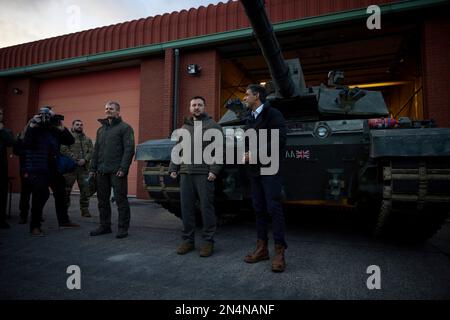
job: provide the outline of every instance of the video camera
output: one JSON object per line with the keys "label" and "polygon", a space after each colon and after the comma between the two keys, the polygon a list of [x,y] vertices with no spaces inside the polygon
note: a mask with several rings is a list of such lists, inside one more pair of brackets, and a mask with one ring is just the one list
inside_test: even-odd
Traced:
{"label": "video camera", "polygon": [[42,107],[39,112],[39,114],[33,117],[32,122],[39,125],[44,127],[59,126],[64,119],[64,115],[55,114],[51,109],[51,107],[45,106],[47,107]]}

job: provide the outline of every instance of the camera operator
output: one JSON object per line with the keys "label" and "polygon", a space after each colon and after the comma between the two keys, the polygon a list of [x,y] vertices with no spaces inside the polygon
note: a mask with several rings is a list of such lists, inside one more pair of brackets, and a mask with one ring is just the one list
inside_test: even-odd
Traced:
{"label": "camera operator", "polygon": [[24,166],[24,177],[28,182],[32,189],[32,206],[31,210],[32,216],[30,224],[30,231],[33,236],[42,236],[41,223],[42,212],[46,202],[49,197],[49,186],[53,192],[58,222],[60,227],[68,228],[79,227],[79,225],[70,222],[65,201],[65,181],[63,175],[58,172],[57,165],[61,144],[66,145],[70,145],[74,143],[74,138],[67,128],[63,126],[62,121],[65,117],[55,114],[48,106],[40,109],[39,114],[33,117],[26,131],[24,139],[24,146],[31,151],[26,156]]}

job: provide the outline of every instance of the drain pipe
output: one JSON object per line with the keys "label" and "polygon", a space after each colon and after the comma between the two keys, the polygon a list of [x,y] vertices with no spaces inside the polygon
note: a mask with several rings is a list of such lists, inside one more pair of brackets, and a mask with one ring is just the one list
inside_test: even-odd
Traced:
{"label": "drain pipe", "polygon": [[179,82],[179,68],[180,62],[179,49],[174,49],[174,75],[173,80],[174,78],[173,89],[173,105],[172,130],[173,132],[176,128],[177,130],[178,112],[178,107],[179,101],[178,103]]}

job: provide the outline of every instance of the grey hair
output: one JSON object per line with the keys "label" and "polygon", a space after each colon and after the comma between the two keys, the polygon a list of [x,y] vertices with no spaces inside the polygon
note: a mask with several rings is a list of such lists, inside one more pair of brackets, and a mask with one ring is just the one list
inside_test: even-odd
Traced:
{"label": "grey hair", "polygon": [[114,107],[116,111],[120,111],[120,104],[118,102],[114,101],[109,101],[105,104],[111,106],[115,106]]}

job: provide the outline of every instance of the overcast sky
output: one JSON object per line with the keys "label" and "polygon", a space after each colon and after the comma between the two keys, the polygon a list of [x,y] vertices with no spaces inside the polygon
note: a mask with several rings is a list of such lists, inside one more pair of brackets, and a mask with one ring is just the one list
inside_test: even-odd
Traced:
{"label": "overcast sky", "polygon": [[196,8],[202,5],[217,4],[220,0],[0,0],[0,48],[38,40],[122,22],[184,9]]}

